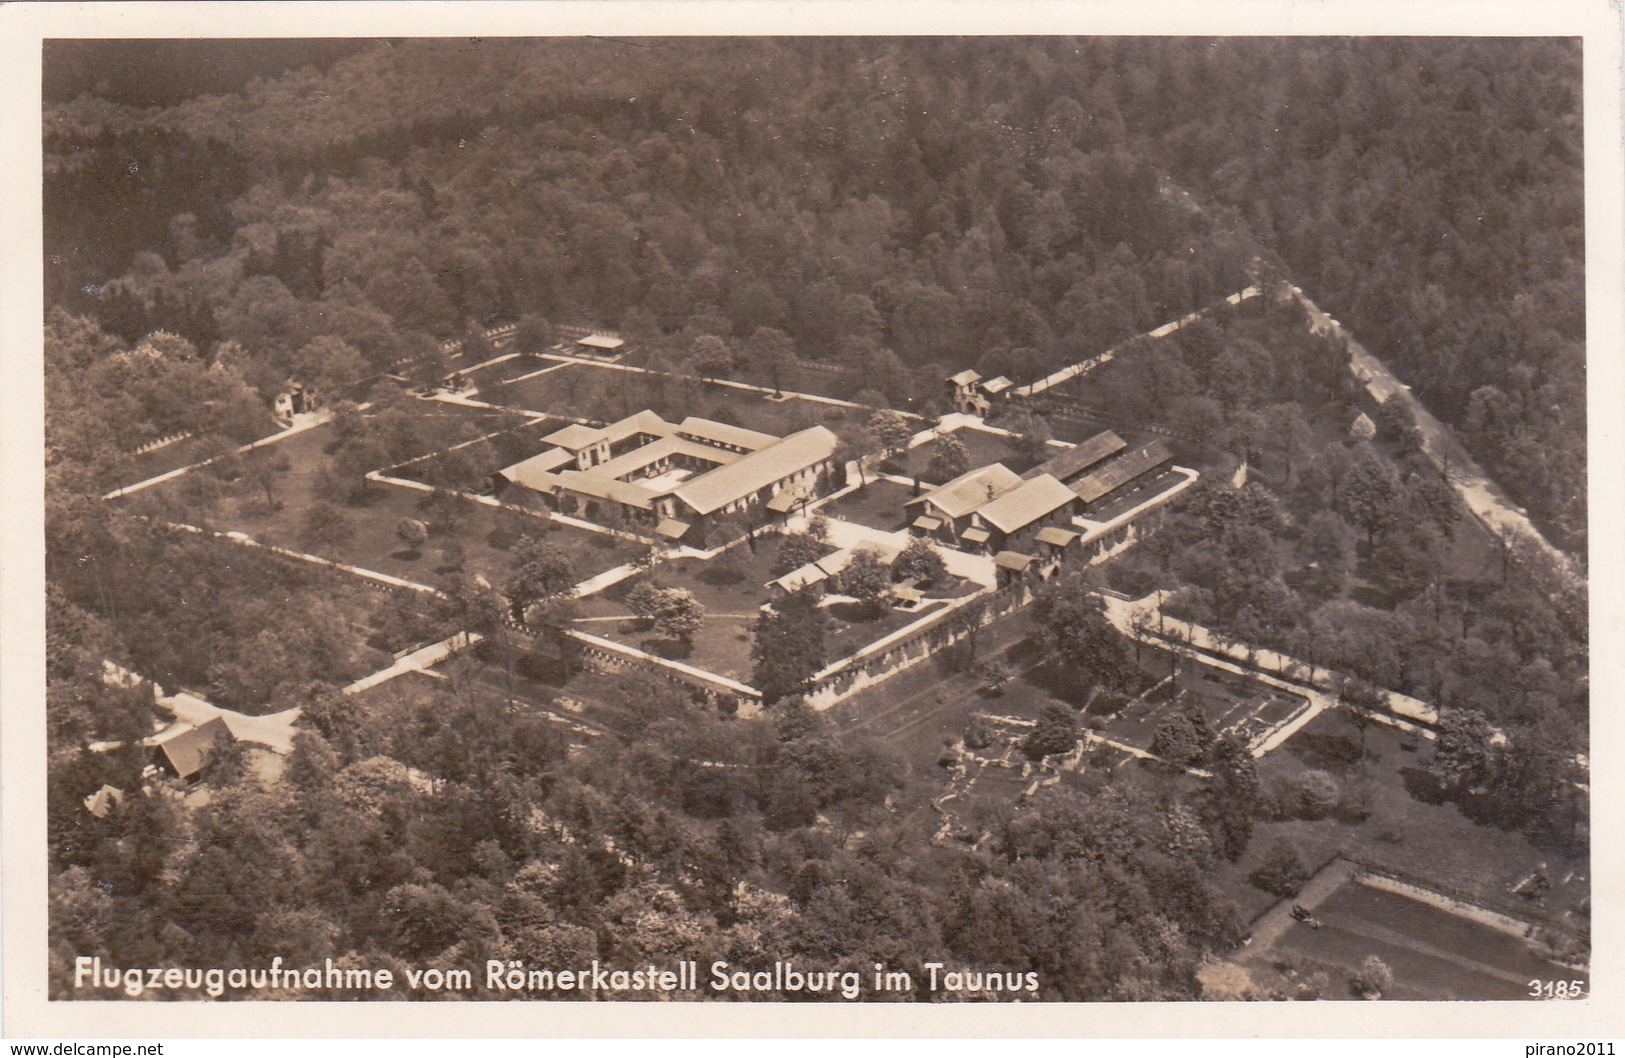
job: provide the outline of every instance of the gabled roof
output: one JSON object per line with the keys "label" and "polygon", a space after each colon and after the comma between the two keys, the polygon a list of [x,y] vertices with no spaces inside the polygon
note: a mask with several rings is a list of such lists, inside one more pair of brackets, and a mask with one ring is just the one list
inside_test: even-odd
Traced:
{"label": "gabled roof", "polygon": [[623,482],[594,473],[574,470],[564,470],[555,475],[560,486],[573,492],[592,497],[611,500],[643,509],[650,509],[655,495],[653,491],[631,483]]}
{"label": "gabled roof", "polygon": [[1053,456],[1041,465],[1030,470],[1023,476],[1030,478],[1047,473],[1065,482],[1089,470],[1104,460],[1123,451],[1127,447],[1126,442],[1111,430],[1107,430]]}
{"label": "gabled roof", "polygon": [[807,490],[799,488],[784,488],[767,502],[767,509],[775,513],[785,514],[795,508],[797,504],[810,499],[810,494]]}
{"label": "gabled roof", "polygon": [[815,563],[808,563],[772,581],[769,586],[778,588],[787,593],[794,593],[814,584],[828,579],[829,575]]}
{"label": "gabled roof", "polygon": [[1011,551],[1002,551],[995,556],[993,561],[996,567],[1017,572],[1021,572],[1028,568],[1034,560],[1033,556]]}
{"label": "gabled roof", "polygon": [[982,377],[979,373],[971,369],[965,369],[949,377],[948,381],[957,386],[969,386],[979,381]]}
{"label": "gabled roof", "polygon": [[554,447],[499,471],[499,475],[511,483],[519,484],[537,491],[551,491],[557,484],[555,471],[567,466],[573,466],[575,457],[565,449]]}
{"label": "gabled roof", "polygon": [[1071,485],[1071,490],[1086,504],[1100,499],[1171,460],[1172,454],[1162,441],[1154,441],[1112,461]]}
{"label": "gabled roof", "polygon": [[811,563],[829,576],[837,576],[850,566],[855,553],[850,549],[842,548]]}
{"label": "gabled roof", "polygon": [[163,742],[158,749],[179,777],[186,779],[198,774],[205,765],[208,752],[214,748],[217,740],[235,741],[223,718],[215,716],[203,724],[193,728]]}
{"label": "gabled roof", "polygon": [[814,426],[785,437],[779,443],[744,456],[736,462],[684,482],[674,493],[699,515],[705,515],[830,458],[838,444],[835,434],[824,426]]}
{"label": "gabled roof", "polygon": [[905,506],[921,503],[927,503],[951,519],[964,516],[987,504],[994,498],[1021,484],[1021,478],[1001,463],[994,463],[971,470],[928,492],[907,502]]}
{"label": "gabled roof", "polygon": [[571,424],[542,438],[543,443],[560,447],[574,451],[578,451],[604,441],[612,444],[639,433],[649,434],[658,437],[664,437],[674,432],[675,427],[664,420],[655,412],[646,409],[633,415],[602,427],[591,427],[580,424]]}
{"label": "gabled roof", "polygon": [[595,333],[576,340],[576,344],[593,348],[611,351],[621,348],[625,344],[623,339]]}
{"label": "gabled roof", "polygon": [[711,441],[752,451],[768,447],[776,443],[780,439],[772,435],[732,425],[691,416],[684,419],[677,427],[677,433],[702,441]]}
{"label": "gabled roof", "polygon": [[601,428],[592,427],[578,423],[572,423],[542,438],[543,443],[574,451],[579,451],[596,443],[601,434]]}
{"label": "gabled roof", "polygon": [[981,387],[989,396],[995,396],[1014,385],[1013,381],[1005,376],[1001,375],[981,383]]}
{"label": "gabled roof", "polygon": [[690,524],[676,519],[661,519],[656,528],[657,535],[674,540],[678,540],[690,530]]}
{"label": "gabled roof", "polygon": [[1015,532],[1069,504],[1075,502],[1077,498],[1071,489],[1052,476],[1042,475],[1025,482],[983,507],[977,512],[979,517],[1006,534]]}
{"label": "gabled roof", "polygon": [[599,464],[591,469],[589,473],[607,478],[620,479],[662,459],[677,455],[681,455],[719,465],[724,465],[742,458],[738,453],[674,436],[663,437]]}
{"label": "gabled roof", "polygon": [[1069,546],[1080,537],[1079,533],[1053,526],[1042,528],[1036,535],[1036,541],[1058,548],[1063,549]]}

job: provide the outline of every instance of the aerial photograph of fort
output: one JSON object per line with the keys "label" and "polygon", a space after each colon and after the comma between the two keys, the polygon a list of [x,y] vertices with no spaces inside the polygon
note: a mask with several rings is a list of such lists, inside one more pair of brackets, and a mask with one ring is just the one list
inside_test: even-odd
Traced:
{"label": "aerial photograph of fort", "polygon": [[411,1000],[965,1001],[1536,1000],[1586,995],[1591,954],[1585,246],[1579,40],[1559,37],[536,37],[492,39],[48,40],[44,52],[46,730],[50,999]]}

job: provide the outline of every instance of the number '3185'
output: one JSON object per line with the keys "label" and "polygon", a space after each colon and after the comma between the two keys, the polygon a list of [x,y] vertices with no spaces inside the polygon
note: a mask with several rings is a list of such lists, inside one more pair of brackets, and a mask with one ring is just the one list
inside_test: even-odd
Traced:
{"label": "number '3185'", "polygon": [[1528,982],[1528,995],[1535,998],[1556,999],[1570,999],[1579,998],[1585,993],[1585,982],[1579,979],[1565,980],[1547,980],[1533,979]]}

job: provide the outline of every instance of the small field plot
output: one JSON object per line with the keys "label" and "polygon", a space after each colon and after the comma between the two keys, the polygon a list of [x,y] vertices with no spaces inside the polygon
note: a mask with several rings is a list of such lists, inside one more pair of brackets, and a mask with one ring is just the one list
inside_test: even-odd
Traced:
{"label": "small field plot", "polygon": [[[508,577],[519,517],[470,500],[431,511],[426,502],[432,494],[387,483],[370,482],[351,504],[335,494],[331,459],[325,452],[329,427],[320,427],[278,442],[275,449],[288,460],[288,470],[278,475],[271,486],[271,504],[264,491],[239,478],[209,509],[188,502],[183,478],[170,481],[151,489],[175,518],[216,529],[243,532],[259,542],[318,554],[344,563],[422,583],[436,584],[454,566],[447,549],[462,551],[462,568],[498,584]],[[569,555],[582,579],[625,562],[641,552],[636,544],[569,526],[537,522],[536,531]],[[319,543],[307,533],[307,512],[321,500],[337,510],[339,527]],[[430,522],[433,532],[422,548],[411,550],[396,533],[404,518]]]}
{"label": "small field plot", "polygon": [[[686,558],[660,565],[651,573],[626,580],[577,603],[581,619],[576,626],[581,632],[622,643],[748,684],[751,671],[750,628],[766,598],[765,584],[775,576],[770,570],[779,542],[770,538],[760,543],[754,553],[746,546],[737,547],[712,560]],[[624,602],[629,591],[646,579],[662,587],[681,587],[691,590],[707,611],[699,629],[687,643],[660,639],[646,622],[633,617]]]}
{"label": "small field plot", "polygon": [[[1153,689],[1124,703],[1111,717],[1101,734],[1116,741],[1148,750],[1158,727],[1170,715],[1200,709],[1213,733],[1229,733],[1245,744],[1278,725],[1307,705],[1302,698],[1282,692],[1243,677],[1188,661],[1182,663],[1177,677],[1168,681],[1168,655],[1160,650],[1145,656],[1145,667],[1155,673]],[[1090,713],[1102,712],[1102,708],[1091,705]]]}
{"label": "small field plot", "polygon": [[[1586,933],[1590,869],[1584,846],[1573,834],[1533,834],[1496,820],[1482,803],[1444,799],[1427,767],[1433,744],[1377,723],[1360,730],[1343,709],[1322,712],[1282,746],[1258,760],[1265,800],[1278,807],[1260,818],[1245,853],[1236,864],[1220,863],[1216,880],[1245,908],[1255,913],[1270,901],[1249,879],[1275,846],[1287,844],[1306,865],[1321,864],[1337,854],[1521,920],[1545,923],[1572,933]],[[1322,815],[1311,816],[1297,810],[1297,792],[1309,771],[1323,772],[1336,786],[1337,802]],[[1550,880],[1550,888],[1538,896],[1524,896],[1518,887],[1538,870]]]}
{"label": "small field plot", "polygon": [[492,378],[481,372],[471,376],[479,388],[478,399],[515,408],[590,418],[590,412],[579,410],[603,397],[603,385],[612,379],[631,377],[619,372],[612,372],[586,365],[544,360],[530,360],[524,365],[528,369],[503,378]]}
{"label": "small field plot", "polygon": [[117,486],[121,487],[138,483],[179,468],[191,465],[209,457],[215,444],[220,443],[208,436],[193,436],[145,453],[127,456],[117,474]]}
{"label": "small field plot", "polygon": [[867,423],[871,411],[792,397],[776,401],[767,394],[689,378],[628,371],[600,365],[569,363],[535,368],[542,373],[482,387],[480,399],[511,407],[603,422],[615,421],[647,408],[675,423],[690,415],[710,419],[781,437],[813,425],[823,425],[842,436]]}
{"label": "small field plot", "polygon": [[1353,879],[1339,888],[1313,910],[1323,927],[1317,930],[1294,921],[1270,948],[1269,954],[1249,955],[1252,960],[1289,953],[1326,971],[1334,986],[1329,998],[1345,998],[1342,989],[1367,957],[1376,956],[1393,972],[1394,986],[1384,997],[1394,999],[1508,1000],[1528,997],[1529,980],[1568,980],[1577,972],[1545,959],[1524,940],[1449,910]]}
{"label": "small field plot", "polygon": [[[950,436],[964,444],[969,457],[968,467],[972,469],[999,461],[1012,471],[1020,473],[1034,465],[1034,460],[1019,456],[1009,437],[969,428],[953,431]],[[895,472],[918,478],[921,482],[934,485],[943,483],[948,478],[931,474],[928,469],[940,445],[940,440],[933,440],[908,451],[893,461],[898,468]]]}
{"label": "small field plot", "polygon": [[905,528],[919,513],[919,507],[908,508],[904,505],[915,496],[910,487],[886,480],[871,480],[867,485],[825,505],[820,510],[828,516],[889,532]]}
{"label": "small field plot", "polygon": [[832,662],[851,655],[883,637],[934,614],[941,609],[941,604],[929,604],[914,612],[904,612],[888,607],[876,609],[862,604],[836,602],[823,609],[830,619],[825,641],[828,647],[827,657]]}

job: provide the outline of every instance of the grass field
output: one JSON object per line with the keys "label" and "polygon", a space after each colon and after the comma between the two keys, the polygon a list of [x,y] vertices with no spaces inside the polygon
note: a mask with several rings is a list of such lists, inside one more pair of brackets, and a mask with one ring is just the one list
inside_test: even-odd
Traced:
{"label": "grass field", "polygon": [[919,513],[919,508],[908,508],[904,506],[913,496],[913,490],[907,486],[884,480],[871,480],[867,485],[825,505],[820,510],[830,517],[853,522],[888,532],[899,530],[910,524]]}
{"label": "grass field", "polygon": [[1313,910],[1321,929],[1294,921],[1266,952],[1249,953],[1249,959],[1292,958],[1300,970],[1324,969],[1333,984],[1328,998],[1346,998],[1343,988],[1365,958],[1376,955],[1393,972],[1394,984],[1384,998],[1395,999],[1510,1000],[1529,997],[1529,980],[1567,980],[1581,975],[1541,957],[1523,940],[1428,903],[1356,881],[1346,882]]}
{"label": "grass field", "polygon": [[[1549,921],[1569,930],[1582,931],[1589,923],[1577,909],[1589,893],[1589,863],[1550,843],[1538,844],[1527,834],[1475,820],[1455,803],[1439,800],[1425,768],[1432,744],[1381,725],[1372,725],[1362,736],[1341,710],[1320,714],[1279,749],[1259,760],[1260,776],[1266,787],[1289,789],[1309,768],[1327,771],[1341,788],[1342,804],[1323,819],[1295,819],[1258,823],[1247,851],[1237,864],[1221,863],[1217,879],[1251,918],[1273,901],[1247,880],[1277,839],[1295,848],[1306,865],[1320,864],[1336,854],[1409,876],[1520,919]],[[1554,885],[1544,897],[1530,902],[1510,890],[1543,863]]]}
{"label": "grass field", "polygon": [[[950,435],[964,444],[969,456],[968,467],[975,468],[999,461],[1018,474],[1033,466],[1033,460],[1018,456],[1008,437],[974,429],[958,429]],[[894,460],[899,469],[895,472],[912,477],[918,477],[924,484],[940,484],[948,479],[930,474],[927,469],[939,446],[939,440],[933,440],[909,450]]]}
{"label": "grass field", "polygon": [[[277,506],[266,506],[264,494],[239,479],[206,519],[211,529],[240,531],[260,542],[304,551],[300,526],[308,508],[321,499],[335,504],[351,527],[351,537],[324,557],[421,583],[437,584],[447,570],[438,552],[442,545],[454,537],[464,549],[466,570],[499,585],[509,575],[517,518],[483,504],[465,503],[452,532],[432,536],[420,553],[410,552],[394,533],[402,518],[424,518],[423,502],[429,494],[396,485],[369,483],[363,504],[337,504],[323,472],[331,462],[323,449],[330,439],[328,427],[318,427],[276,443],[276,451],[287,457],[291,469],[277,479],[273,493]],[[582,579],[625,562],[641,552],[637,545],[604,535],[549,522],[545,527],[546,541],[568,553]],[[149,490],[173,500],[175,514],[186,518],[190,513],[176,499],[182,486],[178,478]]]}
{"label": "grass field", "polygon": [[564,365],[531,378],[482,386],[480,400],[557,415],[612,421],[648,408],[675,422],[689,415],[721,421],[779,437],[813,425],[823,425],[845,437],[867,423],[872,411],[794,398],[775,402],[766,394],[697,380],[621,371],[608,367],[577,363]]}
{"label": "grass field", "polygon": [[[773,578],[771,566],[780,543],[769,537],[753,551],[747,546],[736,547],[714,560],[687,558],[661,564],[650,574],[628,579],[578,603],[580,616],[589,619],[578,626],[583,632],[633,646],[747,683],[750,677],[750,627],[767,596],[765,584]],[[708,613],[688,646],[658,639],[640,620],[601,620],[612,617],[630,618],[624,599],[629,591],[646,578],[663,587],[684,587],[692,590]]]}

